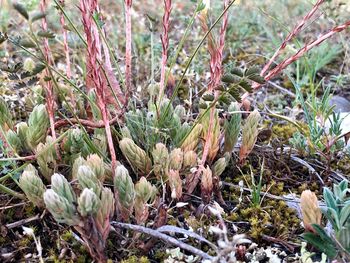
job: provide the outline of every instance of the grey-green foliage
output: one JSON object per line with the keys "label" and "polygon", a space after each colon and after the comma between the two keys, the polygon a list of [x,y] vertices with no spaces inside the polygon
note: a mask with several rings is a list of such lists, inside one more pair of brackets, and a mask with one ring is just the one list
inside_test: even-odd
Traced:
{"label": "grey-green foliage", "polygon": [[166,110],[169,101],[165,99],[159,110],[159,117],[158,115],[156,107],[151,108],[147,110],[138,110],[128,112],[125,117],[126,121],[126,125],[134,142],[148,153],[150,153],[156,144],[161,142],[165,144],[169,142],[175,145],[182,139],[181,135],[183,136],[189,128],[181,125],[181,119],[179,115],[182,111],[178,110],[175,112],[173,107],[170,105],[168,110]]}
{"label": "grey-green foliage", "polygon": [[327,233],[323,227],[316,224],[312,225],[316,233],[307,232],[303,236],[307,241],[320,250],[332,259],[337,258],[342,258],[345,262],[349,262],[350,258],[350,191],[347,179],[342,181],[342,182],[333,186],[333,191],[326,187],[324,188],[323,195],[327,207],[321,208],[323,213],[331,224],[332,226],[332,233]]}
{"label": "grey-green foliage", "polygon": [[324,188],[323,195],[327,206],[323,211],[327,218],[331,223],[334,231],[335,237],[337,240],[350,255],[350,191],[348,181],[344,180],[338,184],[334,184],[333,188],[333,192],[328,188]]}

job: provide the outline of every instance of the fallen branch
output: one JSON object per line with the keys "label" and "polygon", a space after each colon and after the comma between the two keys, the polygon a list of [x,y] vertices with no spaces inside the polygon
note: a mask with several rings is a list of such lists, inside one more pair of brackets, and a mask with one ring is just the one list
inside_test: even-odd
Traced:
{"label": "fallen branch", "polygon": [[110,224],[115,227],[128,229],[143,233],[162,240],[163,241],[167,243],[169,243],[175,246],[188,251],[195,255],[199,256],[204,259],[208,259],[212,261],[213,257],[202,251],[190,245],[184,243],[172,237],[155,230],[148,228],[142,226],[124,223],[114,221]]}

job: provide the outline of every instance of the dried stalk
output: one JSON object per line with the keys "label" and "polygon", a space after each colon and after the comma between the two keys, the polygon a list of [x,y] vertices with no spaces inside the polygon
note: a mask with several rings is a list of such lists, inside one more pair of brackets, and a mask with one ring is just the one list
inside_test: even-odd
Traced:
{"label": "dried stalk", "polygon": [[132,64],[132,55],[131,51],[132,47],[132,41],[131,14],[132,0],[125,0],[125,29],[126,41],[125,62],[125,67],[126,67],[125,71],[126,85],[126,89],[127,97],[129,97],[131,93],[131,84]]}
{"label": "dried stalk", "polygon": [[[60,21],[62,29],[63,38],[65,55],[66,59],[66,73],[68,78],[70,79],[72,75],[71,72],[70,54],[69,50],[68,39],[67,31],[65,28],[65,20],[64,15],[61,11],[60,14]],[[64,0],[59,0],[61,6],[64,6],[65,2]]]}
{"label": "dried stalk", "polygon": [[108,88],[107,84],[107,80],[103,73],[102,65],[95,62],[102,61],[102,56],[101,43],[98,29],[96,25],[93,21],[93,17],[92,17],[97,10],[97,0],[80,0],[80,10],[81,10],[84,29],[87,39],[87,70],[88,68],[87,77],[87,85],[91,84],[94,89],[96,90],[97,104],[101,112],[102,118],[104,125],[111,158],[112,171],[114,172],[116,165],[116,156],[111,131],[110,122],[108,117],[107,106],[107,101],[106,92]]}
{"label": "dried stalk", "polygon": [[164,8],[163,23],[162,21],[163,27],[163,34],[161,35],[162,49],[161,71],[161,73],[160,86],[158,100],[158,105],[160,105],[164,94],[165,86],[166,68],[168,56],[169,38],[169,24],[170,16],[172,8],[172,1],[170,0],[164,0]]}
{"label": "dried stalk", "polygon": [[294,55],[289,58],[285,60],[279,64],[265,76],[265,80],[268,81],[274,77],[292,63],[301,58],[306,53],[313,48],[319,45],[326,40],[335,34],[340,32],[344,30],[348,27],[350,26],[350,20],[345,23],[341,25],[337,26],[333,28],[328,32],[322,35],[315,40],[306,45],[302,48],[297,51]]}
{"label": "dried stalk", "polygon": [[[47,109],[49,116],[51,132],[54,142],[57,138],[54,125],[55,123],[55,119],[54,114],[56,105],[55,100],[52,82],[49,80],[45,82],[43,86],[45,87],[46,91],[46,103]],[[44,38],[44,53],[45,59],[49,65],[52,65],[52,59],[50,55],[51,53],[48,40],[47,38]],[[45,14],[46,10],[47,4],[46,0],[41,0],[40,5],[40,11]],[[46,17],[42,17],[42,29],[43,31],[47,31],[48,29]],[[59,150],[58,145],[55,145],[56,154],[58,159],[62,159],[61,158]],[[45,68],[45,76],[50,76],[49,70]]]}
{"label": "dried stalk", "polygon": [[[210,65],[211,77],[209,84],[208,91],[213,91],[219,84],[221,80],[222,70],[222,61],[223,51],[225,44],[225,38],[228,22],[228,11],[224,15],[221,28],[220,30],[219,45],[216,44],[211,33],[208,36],[208,49],[211,57],[210,61]],[[214,124],[214,117],[216,108],[212,107],[210,111],[210,118],[208,130],[203,152],[202,157],[201,164],[204,165],[206,161],[211,143],[213,126]],[[208,31],[207,21],[207,14],[205,13],[200,16],[200,19],[203,30]],[[224,10],[226,10],[229,4],[229,0],[225,0],[224,6]],[[216,100],[219,95],[219,91],[215,91],[214,95]]]}
{"label": "dried stalk", "polygon": [[288,42],[292,40],[302,29],[306,23],[314,14],[318,9],[320,5],[324,3],[324,0],[318,0],[308,14],[303,18],[299,24],[295,26],[291,33],[288,35],[269,61],[264,67],[261,73],[262,77],[267,72],[271,65],[277,58],[281,53],[282,50],[286,47]]}
{"label": "dried stalk", "polygon": [[203,258],[204,259],[209,259],[209,260],[213,259],[213,257],[202,251],[190,245],[184,243],[172,237],[160,232],[159,231],[148,228],[142,226],[112,221],[111,225],[115,227],[128,229],[136,231],[147,234],[154,237],[162,240],[166,243],[171,244],[175,246],[190,252],[191,253],[195,255],[197,255]]}

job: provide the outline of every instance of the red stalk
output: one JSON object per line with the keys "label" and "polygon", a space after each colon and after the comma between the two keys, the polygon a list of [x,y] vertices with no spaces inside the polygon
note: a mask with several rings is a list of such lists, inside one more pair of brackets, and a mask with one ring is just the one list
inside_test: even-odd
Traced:
{"label": "red stalk", "polygon": [[164,0],[164,8],[163,23],[162,21],[163,27],[163,34],[161,35],[162,49],[161,71],[160,87],[158,99],[158,103],[160,106],[162,98],[164,94],[165,86],[165,82],[166,68],[168,56],[169,38],[169,28],[170,22],[169,24],[172,7],[172,1],[170,0]]}
{"label": "red stalk", "polygon": [[[55,101],[53,87],[52,82],[49,80],[44,83],[44,84],[46,91],[46,107],[48,112],[50,123],[51,132],[53,140],[56,141],[57,138],[55,130],[55,118],[54,114],[55,108]],[[47,38],[44,38],[44,53],[45,59],[49,65],[52,65],[52,59],[50,55],[51,53],[48,40]],[[47,5],[46,0],[41,0],[40,5],[40,9],[43,14],[44,12],[45,14]],[[42,17],[42,27],[43,31],[47,31],[48,28],[47,23],[46,17]],[[59,145],[55,144],[55,148],[57,157],[59,159],[61,158],[58,146]],[[45,69],[45,75],[49,77],[50,73],[48,69]]]}
{"label": "red stalk", "polygon": [[262,77],[267,72],[271,65],[281,53],[282,50],[286,47],[288,42],[294,38],[302,29],[306,23],[314,14],[318,9],[320,5],[324,3],[324,0],[318,0],[313,7],[301,21],[298,25],[295,26],[293,30],[285,39],[269,61],[264,67],[261,73]]}
{"label": "red stalk", "polygon": [[125,0],[125,30],[126,42],[125,61],[125,65],[126,69],[125,70],[126,86],[126,90],[127,98],[129,98],[131,93],[131,84],[132,64],[132,33],[131,14],[132,0]]}
{"label": "red stalk", "polygon": [[106,134],[109,149],[111,157],[111,160],[113,175],[116,167],[116,156],[111,130],[109,119],[108,117],[106,92],[108,88],[107,84],[107,80],[103,73],[102,69],[102,65],[97,62],[102,60],[102,56],[101,43],[98,28],[94,22],[92,17],[98,8],[97,4],[97,0],[80,0],[80,9],[82,14],[82,18],[85,32],[87,39],[87,65],[89,66],[89,70],[87,73],[87,80],[91,81],[92,86],[90,87],[96,89],[97,104],[101,112]]}

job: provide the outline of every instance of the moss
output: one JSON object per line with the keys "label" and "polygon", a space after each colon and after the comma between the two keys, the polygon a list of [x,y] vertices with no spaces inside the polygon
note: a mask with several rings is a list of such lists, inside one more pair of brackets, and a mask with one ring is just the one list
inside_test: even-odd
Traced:
{"label": "moss", "polygon": [[136,256],[132,256],[127,259],[121,261],[121,263],[150,263],[149,259],[147,257],[143,256],[141,258]]}
{"label": "moss", "polygon": [[75,240],[73,236],[73,234],[71,230],[67,230],[65,231],[61,234],[61,238],[65,241],[67,242],[71,242],[71,241]]}

